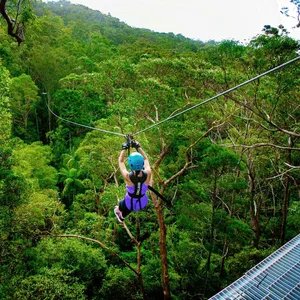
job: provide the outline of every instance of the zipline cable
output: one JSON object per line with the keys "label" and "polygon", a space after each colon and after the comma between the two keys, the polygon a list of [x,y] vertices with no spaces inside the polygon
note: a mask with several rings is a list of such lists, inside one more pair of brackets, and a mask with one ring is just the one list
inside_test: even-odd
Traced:
{"label": "zipline cable", "polygon": [[256,80],[268,74],[288,65],[300,59],[300,56],[299,56],[295,58],[278,66],[267,71],[259,75],[240,84],[225,91],[220,93],[217,95],[212,97],[185,110],[169,117],[150,126],[133,134],[134,136],[153,128],[161,124],[181,115],[198,107],[224,95],[239,88]]}
{"label": "zipline cable", "polygon": [[[286,66],[300,59],[300,56],[299,56],[295,58],[278,66],[267,71],[259,75],[240,84],[227,90],[216,95],[195,105],[176,114],[169,117],[150,126],[133,134],[133,136],[137,135],[148,130],[153,128],[161,124],[181,115],[209,102],[222,96],[243,86],[252,82],[266,75]],[[65,122],[89,129],[96,130],[102,132],[127,138],[128,135],[110,131],[94,127],[89,126],[68,120],[61,117],[54,113],[51,109],[48,102],[46,102],[47,107],[51,114],[53,114],[56,118],[60,119]]]}
{"label": "zipline cable", "polygon": [[119,133],[106,130],[98,128],[85,125],[75,122],[65,119],[59,116],[52,111],[50,107],[48,102],[46,102],[47,107],[51,114],[53,114],[56,118],[60,119],[65,122],[69,123],[82,127],[90,129],[95,130],[102,132],[119,136],[126,137],[126,135],[124,134]]}

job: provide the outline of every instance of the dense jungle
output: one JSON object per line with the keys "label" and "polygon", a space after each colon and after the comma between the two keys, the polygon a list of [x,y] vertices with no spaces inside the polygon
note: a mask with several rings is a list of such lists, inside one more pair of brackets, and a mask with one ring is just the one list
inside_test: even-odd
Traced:
{"label": "dense jungle", "polygon": [[[299,41],[291,39],[283,26],[262,28],[261,33],[246,44],[231,40],[201,42],[170,33],[158,33],[145,29],[132,28],[114,17],[65,1],[36,4],[36,18],[31,18],[26,27],[25,38],[20,44],[8,34],[4,18],[0,21],[0,299],[106,299],[208,299],[299,233],[300,229],[300,68],[299,60],[194,109],[189,108],[296,57],[300,47]],[[133,134],[149,157],[152,169],[152,186],[164,196],[165,201],[149,191],[149,202],[146,209],[130,215],[123,224],[118,222],[112,209],[125,194],[125,183],[118,168],[118,159],[126,134]]]}

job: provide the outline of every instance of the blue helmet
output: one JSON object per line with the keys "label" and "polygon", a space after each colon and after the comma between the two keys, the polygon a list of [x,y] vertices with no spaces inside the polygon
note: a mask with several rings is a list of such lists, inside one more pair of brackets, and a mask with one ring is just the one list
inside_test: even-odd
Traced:
{"label": "blue helmet", "polygon": [[133,152],[135,153],[130,154],[128,158],[128,163],[131,170],[136,171],[142,170],[144,166],[144,160],[143,156],[139,153],[137,152]]}

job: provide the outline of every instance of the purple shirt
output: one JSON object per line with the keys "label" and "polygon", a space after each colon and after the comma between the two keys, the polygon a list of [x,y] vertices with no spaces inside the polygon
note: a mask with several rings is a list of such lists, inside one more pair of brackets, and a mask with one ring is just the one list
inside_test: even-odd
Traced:
{"label": "purple shirt", "polygon": [[[137,211],[144,208],[147,204],[148,202],[148,198],[146,192],[148,188],[148,184],[143,183],[141,187],[141,195],[143,195],[144,196],[139,199],[135,198],[133,198],[127,193],[134,194],[135,188],[135,186],[126,186],[126,190],[125,201],[126,206],[129,210],[136,211]],[[131,209],[131,201],[133,206]],[[132,198],[132,202],[131,200]]]}

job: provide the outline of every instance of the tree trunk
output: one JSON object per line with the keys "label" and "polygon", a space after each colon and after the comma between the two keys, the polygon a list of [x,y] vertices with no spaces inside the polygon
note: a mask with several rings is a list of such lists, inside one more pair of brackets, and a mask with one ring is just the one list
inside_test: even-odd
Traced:
{"label": "tree trunk", "polygon": [[[154,207],[156,211],[158,222],[160,235],[159,236],[159,244],[160,254],[162,273],[162,284],[164,299],[167,300],[171,299],[170,288],[170,283],[168,271],[167,249],[166,240],[166,227],[165,220],[163,214],[162,203],[153,192],[150,192],[151,197]],[[163,159],[169,151],[169,147],[163,147],[163,150],[155,164],[151,168],[155,170],[160,164]],[[161,188],[160,192],[162,195],[166,184]],[[153,177],[151,181],[153,187]]]}
{"label": "tree trunk", "polygon": [[[147,298],[143,282],[143,278],[141,270],[141,244],[139,241],[137,244],[137,269],[138,277],[140,285],[141,292],[143,296],[143,300],[147,300]],[[140,223],[139,219],[138,222],[139,224]],[[139,226],[141,224],[137,225]]]}
{"label": "tree trunk", "polygon": [[[285,241],[286,231],[286,227],[288,211],[290,196],[290,178],[287,174],[285,178],[284,191],[284,199],[282,211],[282,220],[280,237],[280,241],[281,245],[284,245]],[[292,165],[292,161],[291,150],[289,150],[288,155],[288,164]],[[289,145],[291,148],[293,145],[293,141],[291,136],[290,140]]]}
{"label": "tree trunk", "polygon": [[213,252],[214,246],[214,232],[215,228],[214,224],[215,208],[217,207],[216,202],[217,204],[217,175],[215,171],[214,174],[214,183],[212,199],[212,209],[211,222],[210,235],[210,239],[209,237],[210,242],[207,260],[206,265],[205,282],[203,292],[204,297],[206,294],[208,284],[209,274],[211,263],[211,257]]}
{"label": "tree trunk", "polygon": [[[147,300],[146,292],[144,287],[143,278],[141,270],[141,243],[138,239],[134,237],[128,228],[125,222],[124,221],[123,225],[125,229],[129,236],[136,246],[137,250],[137,267],[135,271],[136,275],[137,274],[140,286],[140,288],[143,298],[143,300]],[[137,224],[137,235],[139,238],[140,234],[140,220],[139,215],[138,213]]]}
{"label": "tree trunk", "polygon": [[290,195],[289,187],[290,185],[290,181],[288,176],[286,176],[285,182],[284,197],[284,201],[282,211],[282,222],[281,226],[280,243],[282,245],[284,245],[285,241],[286,229],[287,218],[288,210]]}
{"label": "tree trunk", "polygon": [[46,95],[48,106],[48,123],[49,131],[51,131],[52,125],[51,127],[52,115],[50,110],[51,108],[51,101],[50,96],[47,92]]}
{"label": "tree trunk", "polygon": [[167,251],[166,242],[166,227],[162,209],[162,206],[160,202],[153,198],[155,196],[152,196],[152,200],[154,199],[153,203],[156,210],[158,221],[160,231],[159,242],[160,253],[162,272],[162,283],[164,298],[166,300],[171,299],[170,291],[170,287],[168,271]]}
{"label": "tree trunk", "polygon": [[261,233],[260,222],[259,214],[259,210],[255,201],[255,174],[253,170],[252,169],[252,161],[250,152],[248,149],[247,154],[247,164],[249,184],[250,204],[250,213],[252,224],[252,229],[254,233],[254,238],[252,242],[252,243],[255,248],[258,248]]}
{"label": "tree trunk", "polygon": [[227,239],[227,235],[226,233],[224,243],[223,245],[222,256],[220,270],[220,278],[223,278],[225,274],[224,275],[225,266],[225,262],[228,252],[229,248]]}

